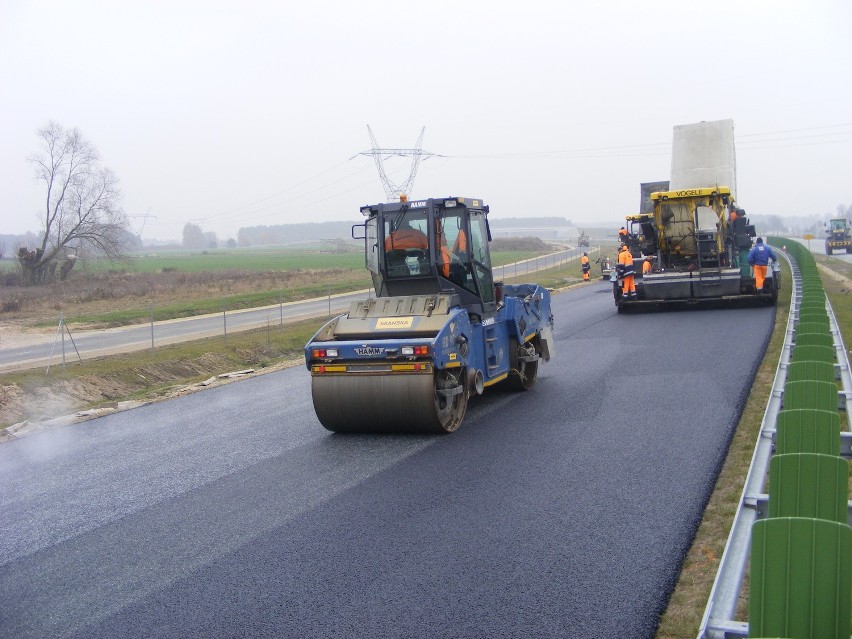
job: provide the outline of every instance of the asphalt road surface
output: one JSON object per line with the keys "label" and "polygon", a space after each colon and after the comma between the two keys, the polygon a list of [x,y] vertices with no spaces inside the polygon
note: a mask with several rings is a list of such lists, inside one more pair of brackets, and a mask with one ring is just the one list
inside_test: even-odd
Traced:
{"label": "asphalt road surface", "polygon": [[541,368],[536,388],[524,394],[491,392],[472,400],[462,429],[449,436],[341,436],[326,432],[314,417],[307,370],[293,368],[0,444],[0,637],[574,637],[651,638],[693,536],[770,333],[775,309],[766,307],[617,315],[608,283],[596,282],[554,297],[556,357]]}

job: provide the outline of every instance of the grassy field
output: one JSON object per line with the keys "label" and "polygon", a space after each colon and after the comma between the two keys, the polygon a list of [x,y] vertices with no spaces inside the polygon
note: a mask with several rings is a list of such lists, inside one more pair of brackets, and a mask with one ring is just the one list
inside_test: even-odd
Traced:
{"label": "grassy field", "polygon": [[[78,266],[74,272],[96,275],[134,273],[138,274],[171,272],[194,273],[233,271],[276,272],[299,270],[346,269],[364,270],[364,252],[357,246],[346,252],[335,252],[319,246],[297,248],[272,247],[195,250],[172,249],[140,251],[119,262],[94,259]],[[528,258],[537,253],[533,251],[495,250],[492,254],[492,263],[497,266]],[[13,260],[5,259],[0,262],[0,271],[10,272],[15,270],[17,263]]]}
{"label": "grassy field", "polygon": [[[126,263],[95,262],[73,272],[67,282],[35,287],[0,286],[0,321],[16,321],[32,327],[55,326],[61,313],[67,323],[79,327],[106,328],[148,321],[153,314],[155,320],[173,319],[229,310],[237,310],[329,295],[372,287],[362,253],[330,253],[304,249],[270,248],[205,251],[171,251],[140,256]],[[525,247],[516,251],[510,247],[492,251],[492,262],[497,266],[534,257],[547,251],[548,247],[540,242],[538,248]]]}

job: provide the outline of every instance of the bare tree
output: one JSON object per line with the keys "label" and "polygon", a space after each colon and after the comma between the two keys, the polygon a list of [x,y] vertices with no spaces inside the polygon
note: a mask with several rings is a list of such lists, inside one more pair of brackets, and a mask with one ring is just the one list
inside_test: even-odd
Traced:
{"label": "bare tree", "polygon": [[35,167],[36,178],[44,183],[46,188],[40,245],[34,249],[20,248],[17,255],[25,284],[36,284],[67,277],[74,265],[78,254],[90,250],[111,260],[117,260],[126,256],[129,233],[129,221],[121,206],[121,194],[118,188],[118,179],[111,170],[100,166],[98,152],[75,128],[66,131],[61,125],[51,122],[38,132],[42,145],[41,153],[29,159]]}

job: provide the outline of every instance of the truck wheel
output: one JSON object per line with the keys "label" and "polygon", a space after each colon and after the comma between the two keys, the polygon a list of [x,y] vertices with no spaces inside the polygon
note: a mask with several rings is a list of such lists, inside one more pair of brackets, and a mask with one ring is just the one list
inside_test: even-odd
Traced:
{"label": "truck wheel", "polygon": [[507,384],[510,389],[517,391],[528,391],[534,386],[537,376],[538,365],[540,358],[540,347],[536,338],[523,345],[519,345],[517,338],[511,337],[509,346],[510,360],[510,369]]}
{"label": "truck wheel", "polygon": [[[454,431],[460,426],[465,414],[468,400],[468,389],[455,377],[447,371],[439,371],[435,377],[435,416],[438,427],[436,431],[449,433]],[[449,398],[441,391],[455,391]]]}

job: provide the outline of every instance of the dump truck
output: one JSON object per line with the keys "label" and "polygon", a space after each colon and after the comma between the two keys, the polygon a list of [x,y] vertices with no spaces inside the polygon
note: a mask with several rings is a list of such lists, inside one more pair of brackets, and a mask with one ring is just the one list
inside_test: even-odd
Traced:
{"label": "dump truck", "polygon": [[[756,234],[743,209],[737,207],[735,199],[736,178],[733,125],[731,119],[675,126],[673,135],[671,176],[666,190],[647,193],[649,183],[641,184],[640,214],[627,217],[625,242],[634,258],[636,297],[622,298],[621,280],[615,271],[611,277],[616,306],[619,312],[632,307],[654,304],[758,300],[775,303],[779,290],[778,265],[773,263],[762,291],[757,292],[752,271],[747,258]],[[642,264],[650,255],[652,271],[642,276]]]}
{"label": "dump truck", "polygon": [[305,346],[306,365],[310,373],[314,409],[323,428],[338,432],[448,433],[454,431],[462,424],[469,398],[499,384],[517,391],[529,391],[535,384],[540,362],[550,360],[553,343],[550,291],[536,284],[506,284],[494,281],[489,250],[491,235],[488,220],[489,207],[479,198],[451,197],[409,201],[403,196],[402,201],[365,206],[360,209],[366,220],[352,227],[352,238],[364,240],[365,264],[372,278],[375,295],[352,303],[349,310],[324,324]]}
{"label": "dump truck", "polygon": [[826,227],[827,236],[825,242],[825,251],[826,255],[832,255],[833,251],[838,251],[845,250],[846,253],[852,253],[852,225],[848,220],[841,218],[830,219]]}

